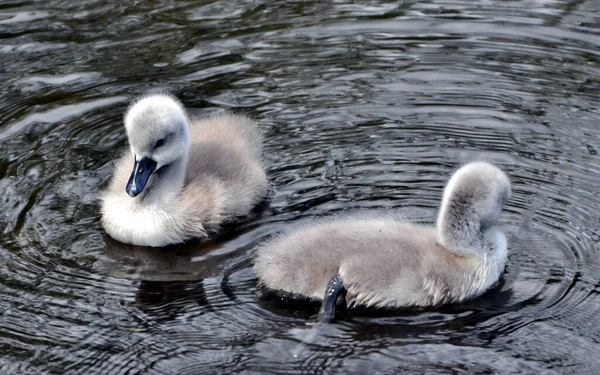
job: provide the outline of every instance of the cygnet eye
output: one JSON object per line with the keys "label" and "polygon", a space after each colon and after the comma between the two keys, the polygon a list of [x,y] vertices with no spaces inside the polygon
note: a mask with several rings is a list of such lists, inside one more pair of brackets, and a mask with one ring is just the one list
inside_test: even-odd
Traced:
{"label": "cygnet eye", "polygon": [[157,141],[154,147],[155,149],[160,147],[164,145],[165,142],[164,139],[161,139]]}

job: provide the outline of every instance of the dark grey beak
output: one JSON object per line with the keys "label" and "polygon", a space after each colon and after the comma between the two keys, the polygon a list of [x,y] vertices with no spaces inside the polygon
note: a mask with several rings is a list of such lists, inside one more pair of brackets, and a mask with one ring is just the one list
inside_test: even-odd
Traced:
{"label": "dark grey beak", "polygon": [[157,164],[156,161],[146,157],[144,157],[140,160],[135,162],[133,170],[129,180],[126,186],[126,191],[129,196],[135,197],[141,193],[146,185],[151,175],[155,169]]}

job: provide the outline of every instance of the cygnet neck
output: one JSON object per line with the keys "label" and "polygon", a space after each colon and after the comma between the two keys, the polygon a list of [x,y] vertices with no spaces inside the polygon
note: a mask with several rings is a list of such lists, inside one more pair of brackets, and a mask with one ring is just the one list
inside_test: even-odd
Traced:
{"label": "cygnet neck", "polygon": [[139,203],[146,205],[165,205],[170,203],[182,192],[185,181],[187,165],[187,150],[185,155],[171,163],[162,167],[158,170],[154,172],[149,183],[144,192],[139,198]]}
{"label": "cygnet neck", "polygon": [[437,229],[442,245],[457,256],[469,256],[480,255],[484,245],[483,234],[481,219],[470,203],[456,199],[449,200],[445,199],[441,208],[437,223]]}

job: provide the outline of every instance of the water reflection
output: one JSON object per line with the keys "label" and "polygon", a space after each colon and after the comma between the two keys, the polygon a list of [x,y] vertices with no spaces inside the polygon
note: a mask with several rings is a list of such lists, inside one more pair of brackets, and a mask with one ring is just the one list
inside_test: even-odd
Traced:
{"label": "water reflection", "polygon": [[[121,243],[106,235],[103,238],[106,246],[100,262],[96,264],[97,269],[114,277],[140,280],[135,296],[136,306],[149,316],[162,321],[176,318],[186,305],[197,304],[199,308],[212,311],[213,307],[207,298],[204,286],[204,279],[220,278],[220,292],[233,301],[237,299],[228,284],[229,275],[238,269],[251,267],[249,258],[244,259],[241,264],[237,264],[249,245],[246,241],[254,236],[251,232],[244,234],[243,229],[230,227],[221,237],[211,241],[190,241],[184,244],[173,245],[163,248],[147,247]],[[251,228],[251,220],[247,223]],[[230,265],[224,270],[224,265]]]}
{"label": "water reflection", "polygon": [[228,252],[222,254],[210,255],[211,251],[218,249],[220,244],[216,242],[202,243],[202,242],[174,245],[164,248],[145,247],[121,243],[107,236],[103,237],[106,246],[102,265],[109,274],[120,277],[152,281],[177,281],[196,280],[208,277],[213,277],[219,274],[222,263],[237,256]]}

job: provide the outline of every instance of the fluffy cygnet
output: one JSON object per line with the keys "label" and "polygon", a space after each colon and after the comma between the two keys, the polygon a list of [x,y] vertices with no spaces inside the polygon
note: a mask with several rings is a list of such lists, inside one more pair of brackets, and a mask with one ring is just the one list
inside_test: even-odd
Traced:
{"label": "fluffy cygnet", "polygon": [[262,139],[259,127],[255,122],[243,116],[226,113],[204,118],[190,118],[181,103],[174,97],[168,94],[153,94],[141,98],[130,106],[124,118],[125,127],[130,147],[116,163],[115,171],[109,186],[103,193],[101,206],[103,227],[110,236],[119,241],[136,245],[157,247],[182,242],[194,238],[203,238],[218,231],[223,224],[247,215],[265,198],[267,191],[267,178],[261,161]]}
{"label": "fluffy cygnet", "polygon": [[445,189],[436,225],[413,224],[388,216],[349,217],[323,221],[295,230],[271,240],[257,250],[254,267],[262,284],[269,289],[300,295],[323,301],[320,316],[323,320],[333,320],[336,299],[343,289],[347,290],[346,301],[349,306],[365,306],[395,308],[413,306],[431,306],[464,301],[480,295],[498,281],[504,269],[507,256],[507,243],[503,232],[495,225],[504,204],[511,195],[510,182],[506,174],[495,166],[484,162],[475,162],[463,166],[452,176]]}

